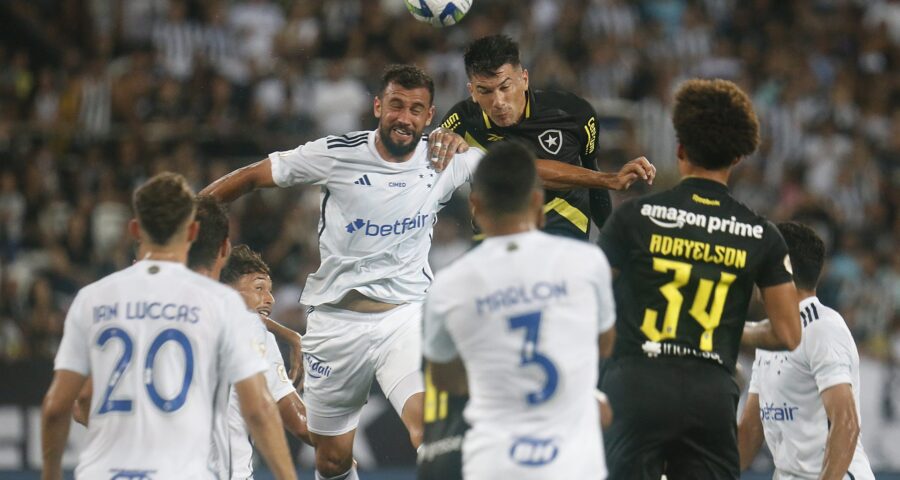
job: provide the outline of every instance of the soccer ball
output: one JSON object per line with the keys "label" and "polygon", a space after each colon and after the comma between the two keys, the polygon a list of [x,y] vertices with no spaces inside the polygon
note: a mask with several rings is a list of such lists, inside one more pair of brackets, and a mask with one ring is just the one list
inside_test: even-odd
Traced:
{"label": "soccer ball", "polygon": [[409,11],[417,20],[428,23],[436,27],[441,27],[453,25],[459,22],[465,15],[470,8],[473,0],[405,0],[407,8]]}

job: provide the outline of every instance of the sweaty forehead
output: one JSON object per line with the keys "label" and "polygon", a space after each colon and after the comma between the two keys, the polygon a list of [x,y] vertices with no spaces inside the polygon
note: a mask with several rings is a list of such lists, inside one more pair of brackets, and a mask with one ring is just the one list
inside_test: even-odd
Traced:
{"label": "sweaty forehead", "polygon": [[417,87],[409,89],[392,82],[385,87],[383,94],[383,101],[395,100],[399,100],[409,104],[420,103],[427,106],[431,104],[431,97],[428,89],[424,87]]}

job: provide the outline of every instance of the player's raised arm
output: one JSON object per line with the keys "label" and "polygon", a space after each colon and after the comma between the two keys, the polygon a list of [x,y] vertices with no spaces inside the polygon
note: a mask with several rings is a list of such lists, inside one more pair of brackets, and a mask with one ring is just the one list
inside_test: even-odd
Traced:
{"label": "player's raised arm", "polygon": [[240,401],[241,412],[257,448],[262,454],[273,473],[277,479],[297,479],[296,474],[289,450],[283,432],[283,426],[279,412],[268,390],[263,374],[258,373],[250,377],[236,383],[235,387]]}
{"label": "player's raised arm", "polygon": [[198,195],[209,195],[221,202],[229,203],[254,190],[262,188],[270,188],[276,186],[272,174],[271,162],[268,158],[247,166],[237,169],[213,182],[202,190]]}
{"label": "player's raised arm", "polygon": [[626,190],[636,181],[643,180],[650,184],[655,180],[656,168],[644,157],[639,157],[628,162],[616,173],[601,172],[553,160],[541,159],[537,160],[538,173],[545,188],[553,190],[564,190],[576,188],[600,188],[612,190]]}
{"label": "player's raised arm", "polygon": [[775,286],[760,289],[762,297],[769,319],[759,322],[746,322],[742,337],[742,344],[748,347],[775,351],[784,350],[793,350],[799,345],[801,337],[801,331],[796,289],[793,283],[789,282]]}

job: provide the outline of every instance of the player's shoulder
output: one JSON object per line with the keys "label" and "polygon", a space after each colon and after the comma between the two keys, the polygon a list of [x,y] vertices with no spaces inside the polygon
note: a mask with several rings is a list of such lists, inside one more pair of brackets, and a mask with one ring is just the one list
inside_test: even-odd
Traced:
{"label": "player's shoulder", "polygon": [[824,336],[834,341],[854,343],[852,339],[852,335],[842,315],[837,311],[823,304],[815,296],[812,299],[801,303],[800,309],[801,317],[801,323],[803,328],[801,340],[812,340],[817,341]]}
{"label": "player's shoulder", "polygon": [[475,101],[469,97],[458,102],[452,106],[445,116],[443,121],[440,127],[450,130],[455,130],[460,124],[469,123],[473,121],[482,119],[482,111],[480,107]]}
{"label": "player's shoulder", "polygon": [[550,90],[535,90],[533,94],[535,102],[539,109],[548,108],[565,111],[571,115],[578,117],[590,115],[594,115],[594,108],[592,104],[582,97],[566,90],[561,90],[554,89]]}
{"label": "player's shoulder", "polygon": [[369,137],[370,131],[354,131],[339,135],[330,135],[319,139],[314,142],[317,146],[327,152],[332,153],[363,150],[366,150]]}

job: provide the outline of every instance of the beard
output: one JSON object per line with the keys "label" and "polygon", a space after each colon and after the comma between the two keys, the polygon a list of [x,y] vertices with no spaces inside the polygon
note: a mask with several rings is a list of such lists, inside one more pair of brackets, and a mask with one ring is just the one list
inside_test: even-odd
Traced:
{"label": "beard", "polygon": [[378,131],[380,139],[388,152],[393,156],[398,157],[403,157],[409,154],[415,150],[422,135],[423,131],[416,131],[411,128],[406,129],[412,133],[410,142],[406,144],[401,144],[394,141],[391,137],[391,130],[397,125],[380,125]]}

